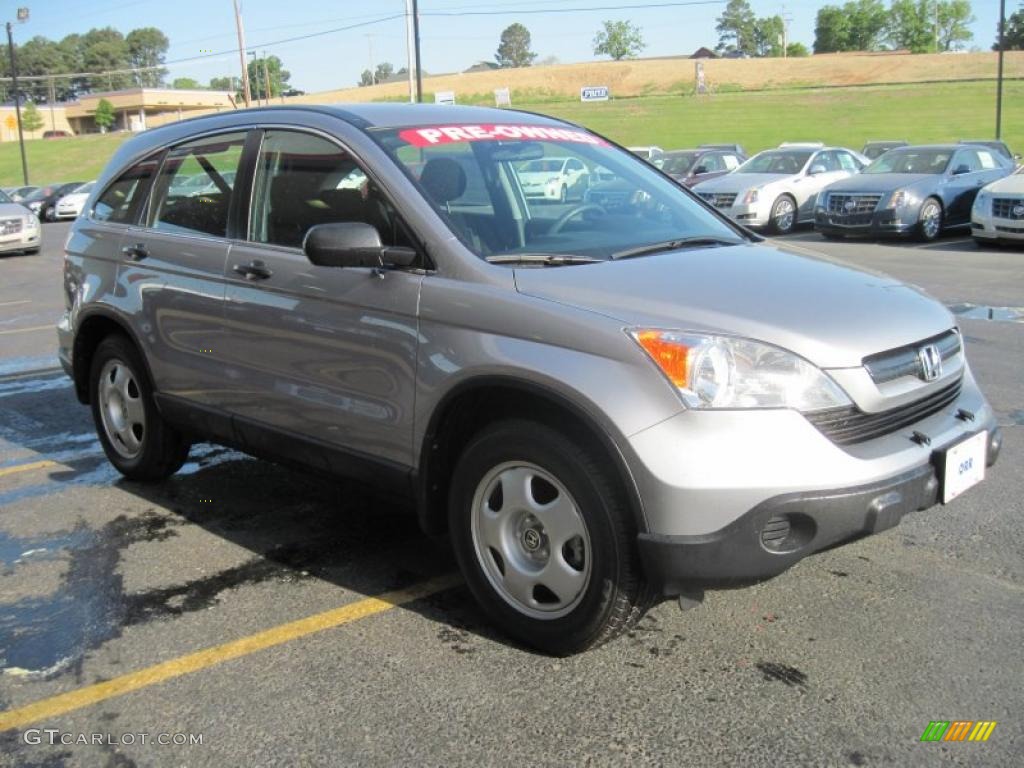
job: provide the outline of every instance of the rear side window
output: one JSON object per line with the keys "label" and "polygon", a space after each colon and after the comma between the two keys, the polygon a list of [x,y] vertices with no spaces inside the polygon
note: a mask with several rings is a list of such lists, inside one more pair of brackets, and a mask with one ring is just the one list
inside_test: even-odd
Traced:
{"label": "rear side window", "polygon": [[234,191],[234,183],[246,136],[245,131],[202,139],[175,147],[168,152],[162,168],[154,185],[151,226],[157,230],[223,237],[227,235],[229,209]]}
{"label": "rear side window", "polygon": [[159,159],[158,153],[143,160],[130,168],[109,185],[94,205],[91,216],[94,220],[118,223],[131,223],[135,221],[144,200],[151,181],[156,170]]}

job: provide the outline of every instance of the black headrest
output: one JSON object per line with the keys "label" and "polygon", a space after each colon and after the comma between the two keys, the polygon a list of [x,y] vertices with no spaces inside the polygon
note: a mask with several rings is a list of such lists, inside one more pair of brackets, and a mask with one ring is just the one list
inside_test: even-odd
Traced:
{"label": "black headrest", "polygon": [[430,159],[425,165],[420,177],[420,181],[429,196],[438,204],[443,205],[462,196],[466,190],[467,180],[465,172],[458,162],[450,158],[439,157]]}

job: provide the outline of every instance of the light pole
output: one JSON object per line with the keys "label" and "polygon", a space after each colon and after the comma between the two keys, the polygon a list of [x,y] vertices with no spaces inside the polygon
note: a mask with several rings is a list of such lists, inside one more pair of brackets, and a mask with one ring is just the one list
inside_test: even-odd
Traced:
{"label": "light pole", "polygon": [[[8,40],[12,83],[14,94],[21,160],[23,172],[23,181],[25,185],[29,186],[29,178],[23,133],[20,105],[20,96],[17,78],[16,61],[13,42],[12,23],[8,21],[6,27]],[[29,8],[17,8],[17,22],[25,22],[29,17]]]}
{"label": "light pole", "polygon": [[997,140],[1001,138],[1001,120],[1003,85],[1004,59],[1005,41],[1005,0],[1000,0],[1000,10],[998,32],[998,63],[997,86],[996,115],[996,124],[995,137]]}

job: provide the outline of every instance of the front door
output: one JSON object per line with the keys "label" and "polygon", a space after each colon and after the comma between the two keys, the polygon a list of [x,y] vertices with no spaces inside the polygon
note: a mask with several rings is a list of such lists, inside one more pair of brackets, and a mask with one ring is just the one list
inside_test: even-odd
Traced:
{"label": "front door", "polygon": [[[233,244],[226,270],[225,324],[231,339],[226,351],[234,390],[228,407],[244,440],[251,445],[278,435],[391,462],[411,467],[415,369],[418,340],[417,302],[423,273],[420,269],[379,272],[366,268],[330,268],[311,265],[301,249],[304,236],[316,224],[359,220],[376,226],[385,245],[411,245],[407,230],[350,153],[325,138],[296,131],[267,130],[257,160],[247,237]],[[336,459],[332,451],[311,451],[302,458],[329,470]]]}

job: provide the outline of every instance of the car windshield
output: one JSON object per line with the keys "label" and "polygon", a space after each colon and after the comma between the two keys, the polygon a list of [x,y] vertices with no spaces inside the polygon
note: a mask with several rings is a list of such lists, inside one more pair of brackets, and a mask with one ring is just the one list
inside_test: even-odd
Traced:
{"label": "car windshield", "polygon": [[518,169],[522,172],[530,173],[547,172],[551,172],[556,173],[561,171],[564,163],[564,158],[556,158],[558,159],[539,160],[535,160],[524,164]]}
{"label": "car windshield", "polygon": [[[535,257],[551,254],[606,259],[623,252],[667,242],[697,238],[742,242],[744,236],[646,163],[582,129],[511,124],[371,129],[370,134],[415,182],[422,193],[462,242],[480,257],[512,261],[517,254]],[[533,178],[523,178],[533,163],[554,161],[583,167],[557,184],[537,184]],[[615,184],[602,183],[612,177]]]}
{"label": "car windshield", "polygon": [[882,155],[861,172],[865,174],[940,174],[944,172],[953,153],[950,149],[892,149]]}
{"label": "car windshield", "polygon": [[661,168],[665,173],[681,175],[687,173],[693,165],[699,153],[678,153],[666,156]]}
{"label": "car windshield", "polygon": [[90,192],[94,186],[95,182],[88,182],[74,189],[73,192],[75,194],[86,194]]}
{"label": "car windshield", "polygon": [[0,203],[12,203],[13,201],[9,195],[4,191],[0,189]]}
{"label": "car windshield", "polygon": [[51,194],[53,190],[53,187],[41,187],[33,192],[25,198],[23,202],[31,202],[43,200]]}
{"label": "car windshield", "polygon": [[799,173],[807,163],[813,153],[809,151],[777,150],[769,150],[756,155],[738,168],[734,173],[751,173],[784,174],[789,175]]}

